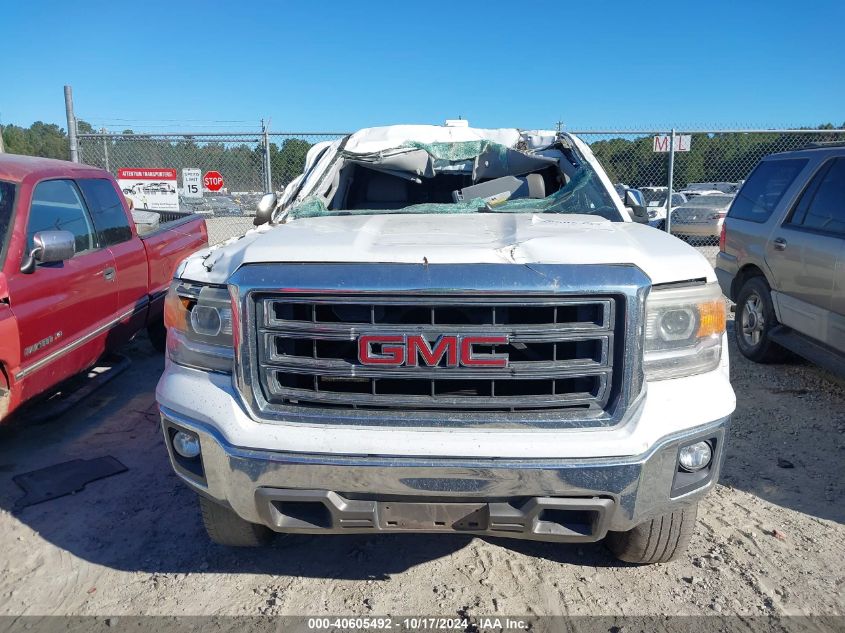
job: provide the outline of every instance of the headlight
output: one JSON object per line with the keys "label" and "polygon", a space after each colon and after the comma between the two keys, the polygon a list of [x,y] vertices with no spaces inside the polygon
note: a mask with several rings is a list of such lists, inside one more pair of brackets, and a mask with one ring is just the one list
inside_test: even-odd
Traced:
{"label": "headlight", "polygon": [[223,287],[206,286],[176,279],[170,286],[165,301],[164,318],[168,331],[167,347],[169,359],[178,364],[210,371],[231,373],[233,369],[233,316],[231,300],[228,290]]}
{"label": "headlight", "polygon": [[644,351],[644,370],[647,380],[657,380],[680,377],[710,371],[719,367],[722,351],[722,340],[726,324],[726,308],[718,283],[696,286],[652,290],[646,302],[646,321]]}

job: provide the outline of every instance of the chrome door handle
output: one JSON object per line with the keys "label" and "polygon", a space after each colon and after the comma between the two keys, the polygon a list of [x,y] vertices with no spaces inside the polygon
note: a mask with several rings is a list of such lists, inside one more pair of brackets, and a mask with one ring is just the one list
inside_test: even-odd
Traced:
{"label": "chrome door handle", "polygon": [[115,268],[113,267],[109,267],[103,270],[103,275],[106,281],[113,281],[115,277]]}
{"label": "chrome door handle", "polygon": [[782,251],[786,250],[787,245],[787,241],[782,238],[775,238],[773,241],[773,245],[775,250]]}

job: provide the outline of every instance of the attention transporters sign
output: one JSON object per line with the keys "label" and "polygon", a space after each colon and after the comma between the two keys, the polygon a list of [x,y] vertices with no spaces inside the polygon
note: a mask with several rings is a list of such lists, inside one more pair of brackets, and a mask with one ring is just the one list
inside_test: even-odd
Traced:
{"label": "attention transporters sign", "polygon": [[140,168],[119,168],[118,173],[118,184],[125,195],[132,200],[136,209],[145,209],[167,211],[179,211],[179,197],[177,183],[177,170],[165,168],[158,169]]}

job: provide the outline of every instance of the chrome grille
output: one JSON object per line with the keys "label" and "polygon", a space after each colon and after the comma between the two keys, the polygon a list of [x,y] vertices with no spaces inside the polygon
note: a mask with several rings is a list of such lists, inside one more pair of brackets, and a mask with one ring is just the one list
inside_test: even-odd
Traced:
{"label": "chrome grille", "polygon": [[[616,297],[496,297],[467,295],[424,297],[369,295],[256,295],[254,299],[258,374],[263,396],[269,404],[336,408],[489,411],[576,410],[588,415],[604,412],[619,386],[613,379],[615,349],[624,333],[617,325]],[[434,367],[382,367],[361,365],[356,352],[359,335],[422,335],[431,344],[441,335],[508,336],[508,343],[479,351],[507,355],[510,363],[504,368],[446,367],[443,359]]]}
{"label": "chrome grille", "polygon": [[[262,422],[376,426],[517,428],[522,427],[569,428],[609,427],[621,423],[627,410],[638,402],[643,392],[641,357],[643,310],[651,280],[639,269],[631,265],[282,263],[242,265],[228,282],[240,305],[235,318],[236,364],[235,380],[244,405],[255,419]],[[448,367],[372,367],[359,364],[355,344],[362,332],[425,335],[429,341],[437,335],[508,335],[509,364],[506,368]]]}

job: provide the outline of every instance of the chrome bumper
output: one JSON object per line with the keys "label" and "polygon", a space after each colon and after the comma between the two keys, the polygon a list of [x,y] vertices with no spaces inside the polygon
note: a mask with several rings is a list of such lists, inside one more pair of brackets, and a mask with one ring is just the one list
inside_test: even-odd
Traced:
{"label": "chrome bumper", "polygon": [[[232,508],[242,518],[283,532],[342,533],[413,531],[455,532],[554,541],[591,541],[603,538],[608,530],[625,531],[644,521],[696,501],[716,484],[722,464],[729,417],[664,438],[644,454],[625,458],[546,460],[394,458],[368,455],[342,456],[261,451],[232,446],[213,428],[161,407],[161,418],[165,439],[181,428],[198,434],[201,446],[201,468],[186,468],[183,459],[173,453],[171,442],[166,441],[172,465],[181,478],[197,492]],[[677,457],[680,446],[700,440],[710,440],[715,444],[712,466],[694,475],[678,472]],[[576,523],[568,526],[566,516]]]}

